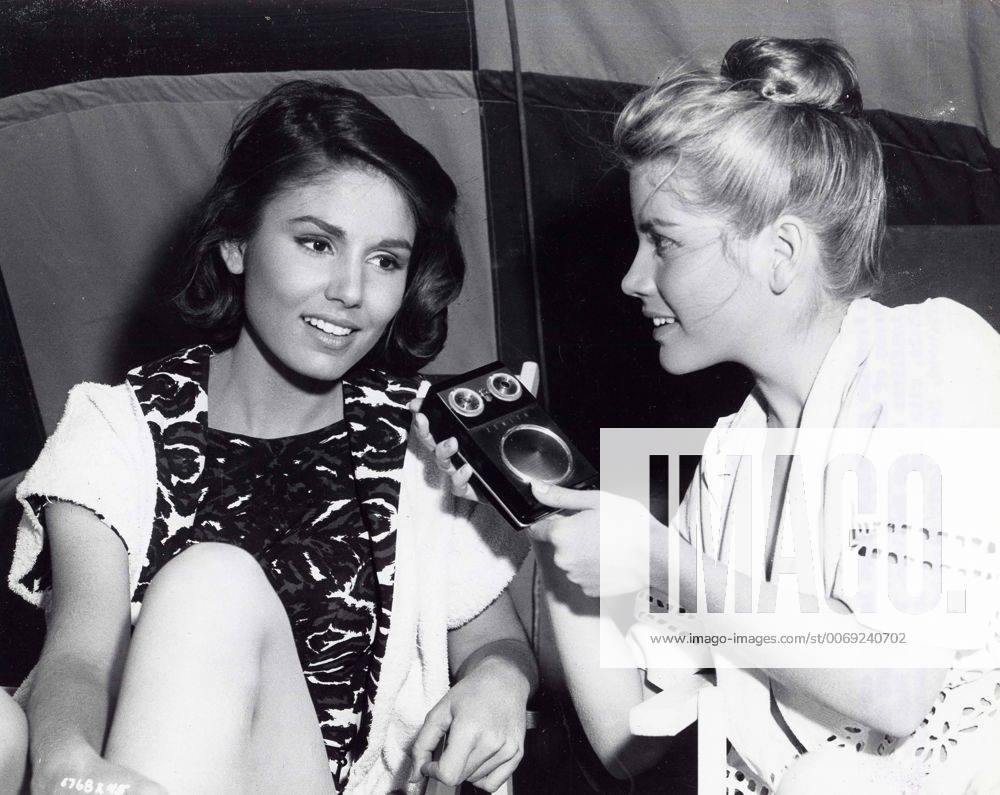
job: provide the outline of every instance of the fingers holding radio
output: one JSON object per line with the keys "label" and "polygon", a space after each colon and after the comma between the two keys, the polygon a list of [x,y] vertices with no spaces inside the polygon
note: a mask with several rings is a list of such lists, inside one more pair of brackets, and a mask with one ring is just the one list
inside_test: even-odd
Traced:
{"label": "fingers holding radio", "polygon": [[458,449],[458,441],[452,437],[437,444],[434,449],[436,463],[438,467],[450,480],[452,492],[457,496],[474,502],[479,500],[477,493],[469,483],[474,473],[471,465],[464,461]]}
{"label": "fingers holding radio", "polygon": [[[420,411],[423,402],[421,398],[416,398],[409,403],[408,407],[413,414],[413,432],[420,443],[426,450],[434,452],[439,468],[448,473],[454,468],[449,460],[451,455],[457,451],[457,441],[452,437],[439,443],[430,430],[428,417]],[[452,452],[444,453],[445,446],[454,446]]]}
{"label": "fingers holding radio", "polygon": [[479,501],[479,497],[470,482],[474,473],[470,464],[466,463],[453,472],[451,476],[453,493],[457,496],[472,501]]}
{"label": "fingers holding radio", "polygon": [[436,441],[430,431],[428,418],[420,410],[422,404],[422,400],[418,398],[411,401],[408,405],[414,416],[413,430],[416,437],[426,450],[431,451],[435,449]]}
{"label": "fingers holding radio", "polygon": [[433,452],[439,469],[449,474],[456,470],[450,459],[458,450],[457,441],[453,436],[438,443],[430,430],[428,418],[419,410],[422,404],[422,400],[418,398],[410,402],[408,406],[414,415],[414,434],[426,450]]}
{"label": "fingers holding radio", "polygon": [[560,510],[578,511],[598,509],[600,504],[600,492],[595,490],[576,490],[548,484],[540,481],[532,481],[531,485],[533,497],[544,505]]}
{"label": "fingers holding radio", "polygon": [[473,473],[471,466],[460,460],[457,468],[453,459],[458,452],[458,444],[455,438],[451,437],[439,443],[430,431],[428,418],[420,410],[423,400],[417,397],[407,405],[414,414],[414,434],[426,450],[434,452],[436,465],[450,478],[452,491],[455,495],[471,501],[479,501],[478,496],[470,483]]}
{"label": "fingers holding radio", "polygon": [[535,523],[527,528],[528,535],[535,541],[550,543],[557,546],[566,539],[566,520],[576,516],[578,512],[588,510],[596,511],[600,501],[600,493],[596,491],[579,491],[551,485],[540,481],[531,481],[532,493],[536,500],[548,507],[569,512],[568,514],[549,516]]}
{"label": "fingers holding radio", "polygon": [[446,474],[451,475],[456,472],[456,468],[451,458],[458,453],[458,442],[453,436],[435,445],[434,451],[437,465],[440,470]]}
{"label": "fingers holding radio", "polygon": [[[643,505],[633,500],[597,491],[580,491],[552,486],[546,489],[533,483],[533,493],[537,499],[550,507],[567,511],[542,520],[528,529],[529,536],[535,541],[551,545],[551,560],[568,580],[576,584],[588,596],[608,596],[635,592],[644,586],[644,578],[648,577],[648,540],[652,519]],[[602,512],[607,532],[614,532],[614,544],[601,545]]]}
{"label": "fingers holding radio", "polygon": [[556,517],[550,516],[542,519],[527,527],[526,531],[529,537],[534,541],[545,543],[550,543],[550,536]]}
{"label": "fingers holding radio", "polygon": [[582,510],[574,513],[550,516],[530,526],[527,531],[533,541],[551,546],[551,561],[569,581],[577,585],[589,596],[597,596],[601,583],[600,547],[599,538],[599,513],[595,510]]}

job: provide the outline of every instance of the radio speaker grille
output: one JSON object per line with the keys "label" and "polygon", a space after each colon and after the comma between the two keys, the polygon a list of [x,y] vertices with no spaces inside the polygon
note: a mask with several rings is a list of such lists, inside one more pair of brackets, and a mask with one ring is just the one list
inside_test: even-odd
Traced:
{"label": "radio speaker grille", "polygon": [[535,425],[518,425],[505,433],[500,444],[500,450],[503,463],[522,481],[535,480],[553,484],[557,484],[569,476],[572,470],[572,456],[566,443],[548,428]]}

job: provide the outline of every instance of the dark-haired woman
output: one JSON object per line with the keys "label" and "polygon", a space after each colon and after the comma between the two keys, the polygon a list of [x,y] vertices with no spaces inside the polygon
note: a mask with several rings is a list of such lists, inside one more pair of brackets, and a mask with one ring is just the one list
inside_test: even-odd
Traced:
{"label": "dark-haired woman", "polygon": [[[523,551],[489,517],[455,507],[407,444],[416,369],[434,357],[445,342],[447,306],[459,292],[465,267],[454,228],[455,186],[431,155],[364,97],[336,86],[298,80],[275,88],[238,120],[192,236],[179,306],[189,318],[217,333],[222,345],[197,347],[135,369],[119,387],[83,384],[72,390],[63,419],[17,492],[25,510],[9,583],[26,599],[47,609],[49,629],[41,659],[19,695],[28,715],[32,792],[251,792],[385,792],[419,787],[423,775],[495,789],[510,775],[521,754],[525,702],[535,674],[531,655],[504,589]],[[430,754],[447,735],[439,760]]]}
{"label": "dark-haired woman", "polygon": [[[667,572],[678,577],[680,605],[690,614],[668,618],[693,633],[752,632],[751,615],[717,616],[708,631],[697,612],[699,582],[715,606],[745,587],[756,605],[798,602],[802,582],[824,597],[825,610],[809,616],[808,631],[844,639],[828,648],[819,668],[776,668],[772,649],[713,647],[731,747],[729,792],[935,792],[964,792],[973,778],[995,776],[1000,696],[1000,523],[996,520],[994,446],[1000,421],[1000,336],[974,312],[946,298],[890,309],[868,298],[877,284],[885,198],[879,140],[864,118],[855,65],[844,49],[827,40],[748,39],[732,45],[720,71],[669,75],[633,98],[619,117],[614,138],[629,172],[638,250],[621,288],[639,301],[664,370],[680,375],[728,360],[746,365],[757,382],[738,413],[720,420],[705,445],[699,469],[669,528],[655,522],[637,502],[552,487],[535,493],[542,502],[571,512],[532,531],[546,576],[555,634],[571,691],[593,746],[612,771],[626,776],[658,759],[663,747],[629,735],[629,710],[643,699],[643,682],[634,670],[599,669],[595,595],[633,592],[647,583],[667,593]],[[898,460],[923,473],[924,499],[933,494],[933,461],[942,461],[944,502],[925,501],[922,525],[914,522],[913,504],[886,494],[888,471],[879,468],[860,493],[825,467],[843,451],[860,449],[874,467]],[[902,626],[912,667],[855,669],[850,638],[899,637]],[[884,611],[884,582],[904,582],[938,581],[963,598],[962,615],[929,613],[912,584],[894,593],[895,610]],[[952,428],[966,432],[958,461],[927,455]],[[816,580],[774,575],[776,558],[813,561]],[[614,534],[614,544],[599,544],[598,507]],[[780,448],[782,428],[795,434],[794,448]],[[467,471],[452,476],[464,490]]]}

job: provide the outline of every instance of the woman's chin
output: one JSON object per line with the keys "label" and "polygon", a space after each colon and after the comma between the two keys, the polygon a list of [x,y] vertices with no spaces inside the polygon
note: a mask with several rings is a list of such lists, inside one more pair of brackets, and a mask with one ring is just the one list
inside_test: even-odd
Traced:
{"label": "woman's chin", "polygon": [[355,332],[345,338],[337,338],[309,329],[304,338],[295,338],[296,345],[287,345],[277,354],[286,367],[294,371],[301,377],[318,382],[334,383],[340,380],[361,361],[365,358],[377,342],[380,337],[367,331]]}
{"label": "woman's chin", "polygon": [[305,357],[297,363],[296,371],[302,376],[319,382],[334,383],[341,380],[363,357],[355,356],[346,356],[342,357],[326,355]]}
{"label": "woman's chin", "polygon": [[672,375],[685,375],[705,369],[726,360],[725,357],[708,355],[703,351],[682,344],[666,345],[661,343],[658,354],[660,366],[666,372]]}
{"label": "woman's chin", "polygon": [[338,354],[332,351],[299,350],[276,352],[274,358],[278,370],[283,373],[286,379],[299,384],[308,392],[322,392],[336,385],[362,357],[355,355]]}
{"label": "woman's chin", "polygon": [[690,361],[690,357],[686,357],[679,351],[675,348],[660,345],[659,354],[659,362],[662,369],[666,372],[672,375],[684,375],[703,368],[704,365],[696,365]]}

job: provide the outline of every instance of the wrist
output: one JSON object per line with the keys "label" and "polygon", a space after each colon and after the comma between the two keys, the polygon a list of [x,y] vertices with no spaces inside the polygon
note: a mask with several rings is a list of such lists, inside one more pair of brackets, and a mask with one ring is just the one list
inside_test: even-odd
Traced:
{"label": "wrist", "polygon": [[549,601],[549,610],[567,610],[575,612],[593,612],[599,600],[585,595],[580,587],[568,579],[564,571],[555,565],[552,545],[541,541],[533,541],[532,546],[538,564],[539,580],[544,596]]}
{"label": "wrist", "polygon": [[564,582],[569,582],[563,571],[554,562],[554,549],[549,542],[532,539],[531,543],[532,551],[537,562],[539,571],[545,584],[551,588],[557,587]]}
{"label": "wrist", "polygon": [[459,681],[472,675],[487,677],[505,692],[521,694],[526,701],[537,685],[538,675],[534,656],[528,644],[523,641],[511,638],[493,641],[484,645],[471,654],[462,664],[455,674],[455,680]]}

